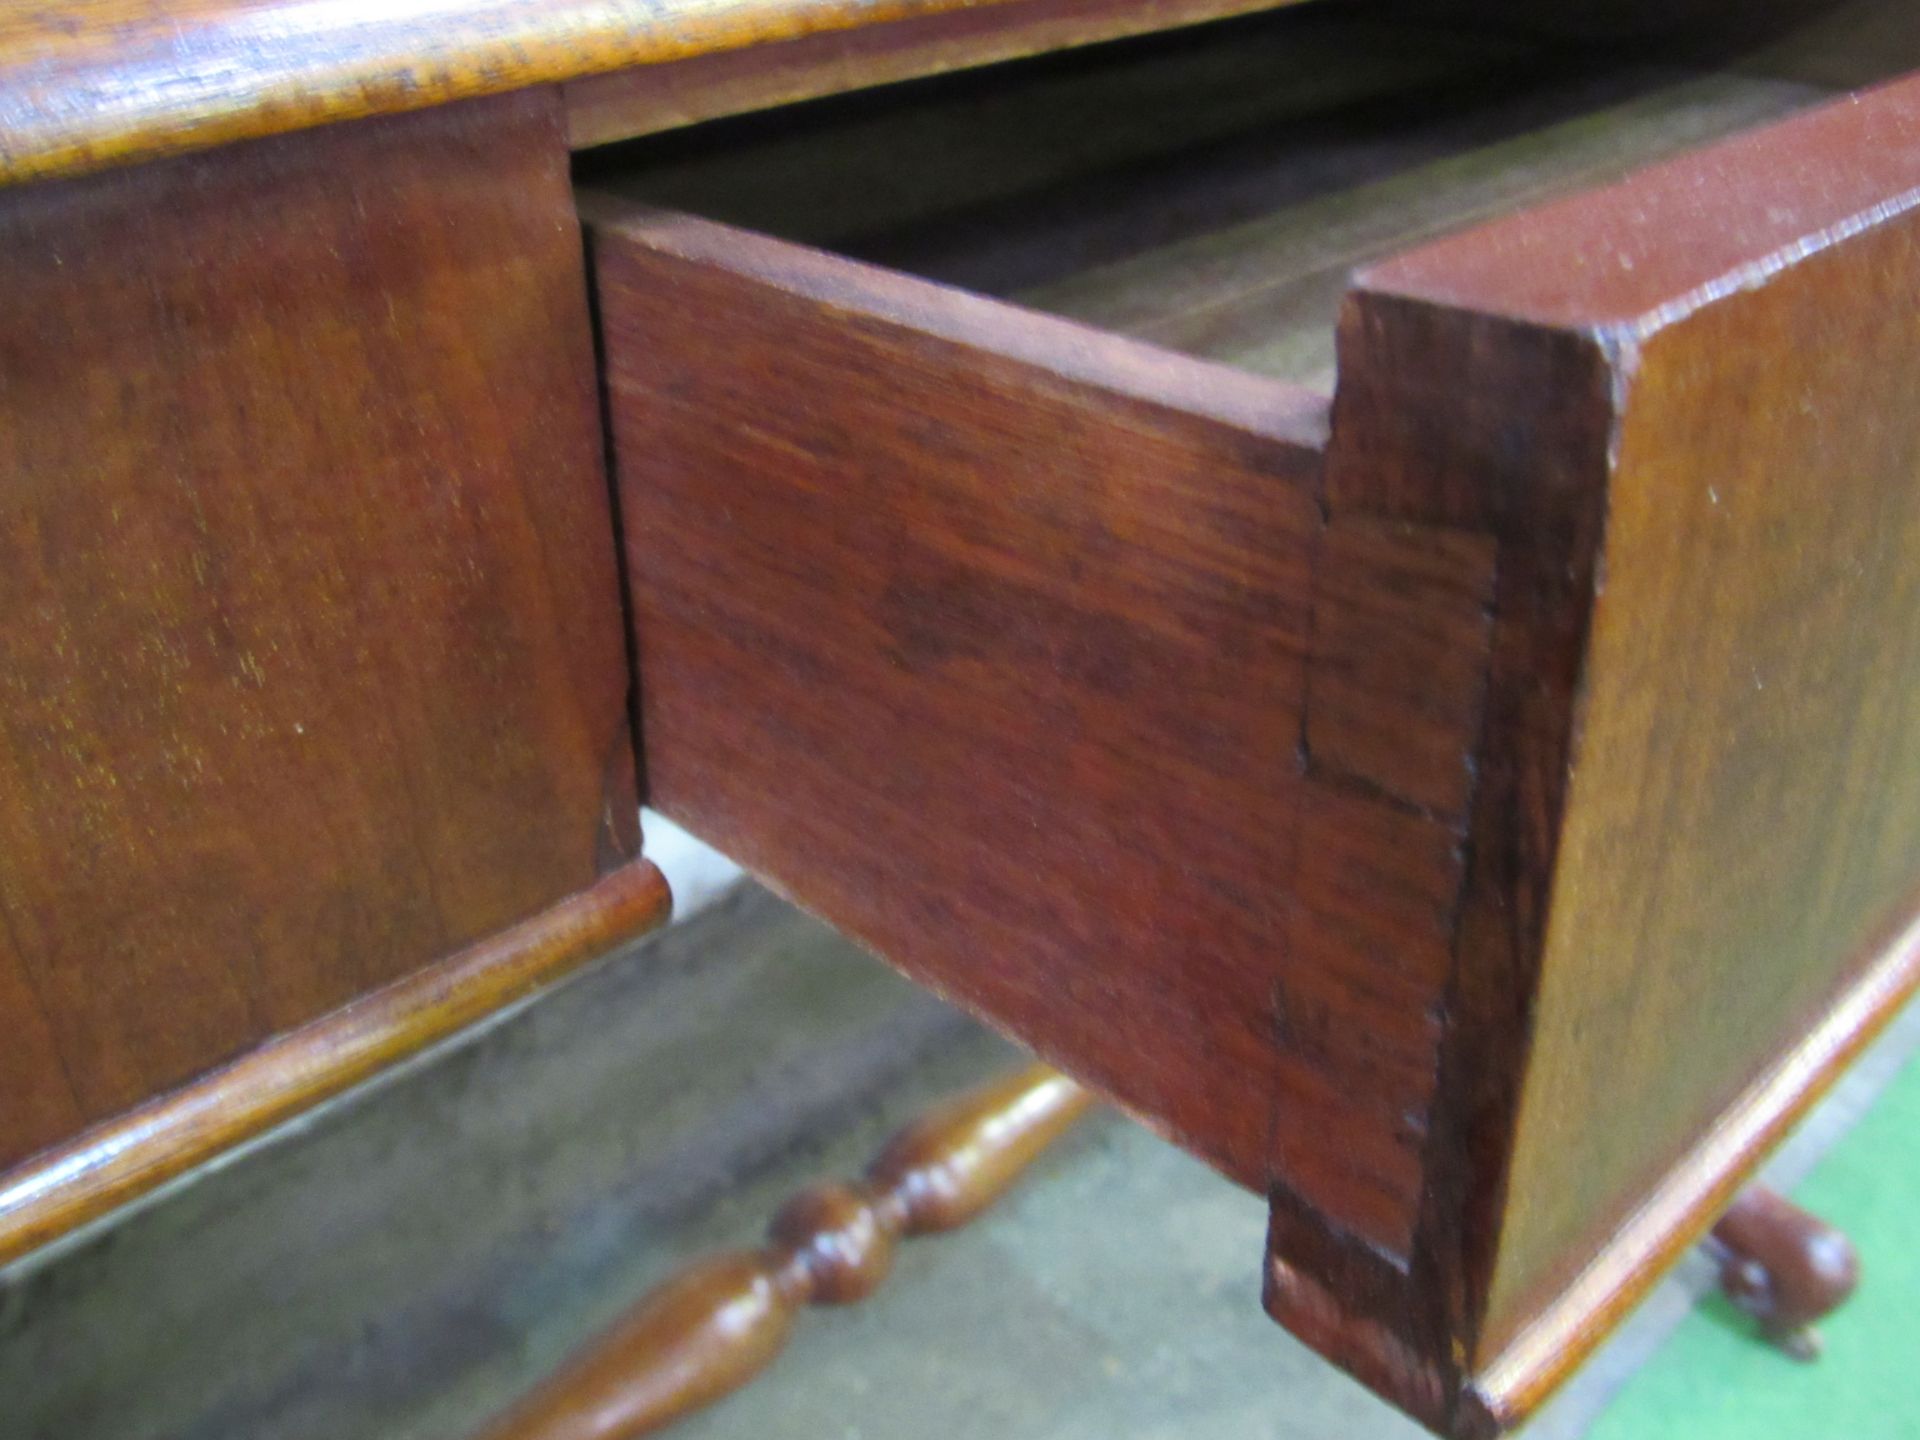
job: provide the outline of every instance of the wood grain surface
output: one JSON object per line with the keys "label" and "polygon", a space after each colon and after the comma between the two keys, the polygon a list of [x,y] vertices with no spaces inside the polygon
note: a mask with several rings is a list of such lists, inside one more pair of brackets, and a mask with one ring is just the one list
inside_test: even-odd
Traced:
{"label": "wood grain surface", "polygon": [[[1893,86],[1469,230],[1366,271],[1344,303],[1334,401],[1242,371],[696,218],[592,202],[648,790],[655,802],[917,977],[981,1011],[1272,1201],[1269,1309],[1432,1426],[1476,1435],[1517,1423],[1725,1204],[1754,1160],[1919,981],[1920,338],[1897,298],[1920,285],[1920,80]],[[420,968],[619,874],[634,925],[661,904],[637,851],[624,653],[559,91],[441,102],[690,55],[682,92],[595,85],[582,137],[791,94],[928,64],[947,31],[987,50],[1143,16],[1097,5],[947,15],[945,0],[710,4],[678,14],[528,4],[359,17],[259,0],[150,15],[93,3],[0,17],[0,181],[0,243],[19,301],[0,321],[0,876],[0,1166],[144,1104],[170,1140],[113,1168],[123,1132],[95,1130],[17,1184],[33,1239],[277,1116],[495,992],[433,998]],[[1354,148],[1367,125],[1402,126],[1404,98],[1302,123],[1290,97],[1211,95],[1173,128],[1190,141],[1320,133],[1323,148],[1231,161],[1188,187],[1158,112],[1042,145],[1001,114],[1016,157],[999,171],[952,151],[953,113],[920,116],[936,161],[894,195],[855,168],[862,244],[964,275],[971,244],[1021,210],[1041,220],[980,267],[1051,307],[1189,349],[1304,374],[1298,341],[1351,258],[1618,172],[1680,139],[1804,105],[1812,88],[1683,79],[1634,134],[1480,161],[1552,109],[1438,110],[1456,129]],[[371,990],[424,1022],[341,1045],[253,1048]],[[1444,182],[1320,200],[1356,154],[1380,179],[1439,154]],[[221,1087],[157,1096],[251,1050],[264,1108],[228,1111]],[[78,173],[165,151],[438,105],[99,176]],[[1482,77],[1533,63],[1503,40],[1465,64]],[[779,193],[819,206],[816,175],[793,168]],[[958,215],[948,175],[987,175]],[[574,954],[527,931],[529,965]],[[717,52],[773,39],[764,68]],[[68,1210],[42,1184],[72,1172]]]}
{"label": "wood grain surface", "polygon": [[[1508,1221],[1490,1303],[1491,1334],[1531,1286],[1556,1284],[1601,1194],[1632,1195],[1678,1155],[1774,1055],[1789,1047],[1913,912],[1920,869],[1920,469],[1920,335],[1884,298],[1920,284],[1920,222],[1875,211],[1897,196],[1887,191],[1792,243],[1792,267],[1660,328],[1637,347],[1609,493],[1605,579],[1587,652],[1583,721],[1560,853],[1528,1079],[1510,1184],[1524,1206]],[[1811,156],[1867,154],[1890,114],[1832,151],[1819,126],[1799,136],[1802,174],[1862,169],[1852,158],[1820,166]],[[1579,1182],[1566,1181],[1570,1113],[1620,1109],[1621,1123],[1582,1129]],[[1900,108],[1909,162],[1920,162],[1920,89]],[[1675,1045],[1682,1016],[1704,1018]]]}
{"label": "wood grain surface", "polygon": [[1275,1075],[1267,1188],[1275,1209],[1274,1231],[1331,1265],[1356,1237],[1371,1255],[1399,1268],[1410,1262],[1424,1190],[1428,1129],[1464,866],[1462,848],[1473,784],[1488,657],[1494,549],[1484,536],[1404,523],[1383,524],[1361,508],[1328,506],[1312,587],[1314,620],[1301,751],[1310,787],[1298,818],[1297,865],[1283,881],[1288,919],[1283,959],[1275,966],[1271,1001]]}
{"label": "wood grain surface", "polygon": [[1620,183],[1465,233],[1361,275],[1345,318],[1327,488],[1333,504],[1359,500],[1412,520],[1483,529],[1500,538],[1487,718],[1421,1233],[1445,1305],[1434,1318],[1471,1359],[1457,1426],[1512,1422],[1587,1349],[1660,1266],[1706,1227],[1749,1165],[1915,983],[1915,881],[1920,872],[1920,714],[1910,701],[1920,666],[1920,397],[1912,392],[1920,334],[1887,299],[1920,281],[1920,82],[1905,82],[1685,156]]}
{"label": "wood grain surface", "polygon": [[1264,1183],[1272,1055],[1265,1020],[1301,775],[1298,755],[1319,408],[1291,390],[828,256],[676,216],[596,213],[594,247],[633,601],[649,800],[921,979],[1003,1022],[1251,1186]]}
{"label": "wood grain surface", "polygon": [[[649,799],[914,974],[1014,1031],[1251,1187],[1282,1186],[1403,1259],[1411,1241],[1459,861],[1463,760],[1477,724],[1489,548],[1472,540],[1339,525],[1317,563],[1319,404],[1301,393],[995,303],[693,219],[590,202],[634,610]],[[1393,707],[1406,750],[1345,737],[1344,714]],[[1310,654],[1328,678],[1309,704],[1303,680]]]}
{"label": "wood grain surface", "polygon": [[0,1049],[0,1165],[20,1158],[579,891],[638,850],[624,655],[580,250],[555,100],[550,91],[316,133],[0,195],[0,246],[10,297],[0,321],[0,902],[0,993],[9,1039]]}

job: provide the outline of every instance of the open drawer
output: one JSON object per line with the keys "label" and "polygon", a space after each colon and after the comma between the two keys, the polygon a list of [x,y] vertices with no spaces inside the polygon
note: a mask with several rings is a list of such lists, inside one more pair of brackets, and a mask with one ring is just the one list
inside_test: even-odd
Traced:
{"label": "open drawer", "polygon": [[916,977],[956,997],[1272,1201],[1267,1307],[1290,1328],[1437,1429],[1480,1434],[1520,1419],[1726,1201],[1753,1161],[1915,983],[1920,800],[1920,80],[1814,109],[1812,88],[1753,76],[1545,66],[1536,53],[1371,36],[1378,65],[1350,92],[1325,77],[1330,22],[1317,18],[896,95],[615,154],[586,189],[636,648],[648,798]]}

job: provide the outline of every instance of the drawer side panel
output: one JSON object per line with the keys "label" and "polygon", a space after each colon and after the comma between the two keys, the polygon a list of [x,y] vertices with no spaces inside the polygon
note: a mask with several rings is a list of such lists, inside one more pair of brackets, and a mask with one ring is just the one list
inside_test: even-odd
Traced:
{"label": "drawer side panel", "polygon": [[[1357,961],[1351,934],[1374,923],[1368,897],[1423,893],[1420,852],[1364,825],[1348,835],[1365,864],[1305,863],[1295,848],[1305,806],[1330,803],[1306,773],[1303,727],[1320,509],[1314,414],[1295,391],[988,301],[682,217],[605,213],[593,241],[639,662],[645,781],[650,800],[918,978],[976,1009],[1255,1189],[1269,1184],[1273,1096],[1286,1090],[1301,1137],[1350,1136],[1365,1184],[1317,1188],[1339,1222],[1404,1248],[1420,1187],[1404,1119],[1432,1078],[1427,1010],[1443,977],[1371,941]],[[1365,1050],[1316,1042],[1316,1015],[1363,1025],[1368,1004],[1392,1013]],[[1322,888],[1320,939],[1292,929],[1302,877]],[[1288,1033],[1277,1026],[1276,995],[1293,987]]]}

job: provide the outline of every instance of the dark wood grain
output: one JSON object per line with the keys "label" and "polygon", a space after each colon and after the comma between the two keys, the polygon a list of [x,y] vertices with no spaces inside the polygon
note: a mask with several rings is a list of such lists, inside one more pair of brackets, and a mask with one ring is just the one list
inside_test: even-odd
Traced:
{"label": "dark wood grain", "polygon": [[901,1240],[963,1227],[1000,1198],[1089,1108],[1093,1098],[1073,1081],[1043,1065],[1031,1065],[947,1100],[907,1125],[885,1144],[859,1182],[813,1184],[792,1197],[775,1215],[763,1247],[711,1256],[669,1279],[482,1433],[482,1440],[628,1440],[660,1430],[746,1385],[777,1357],[805,1306],[863,1302],[885,1283]]}
{"label": "dark wood grain", "polygon": [[625,659],[580,255],[554,96],[545,92],[266,142],[220,154],[0,194],[0,254],[10,297],[0,320],[0,901],[0,995],[7,1027],[1,1166],[585,888],[637,850]]}
{"label": "dark wood grain", "polygon": [[[1920,339],[1897,297],[1920,285],[1920,82],[1911,82],[1471,230],[1363,274],[1342,310],[1334,407],[1308,392],[961,292],[689,218],[603,205],[596,246],[650,795],[897,964],[1029,1041],[1273,1202],[1265,1296],[1272,1313],[1432,1426],[1477,1435],[1519,1421],[1728,1201],[1753,1162],[1920,979],[1920,499]],[[624,657],[559,93],[547,89],[0,193],[0,251],[18,299],[0,319],[0,852],[0,1166],[0,1244],[36,1244],[655,919],[665,899],[637,852]],[[892,195],[855,166],[855,241],[1188,350],[1311,374],[1321,311],[1351,259],[1626,168],[1685,139],[1807,103],[1807,85],[1605,74],[1508,106],[1460,98],[1550,52],[1475,46],[1440,93],[1296,115],[1292,93],[1211,94],[1188,114],[1027,137],[1064,89],[997,112],[1017,155],[996,171],[950,144],[968,100],[899,128],[940,160]],[[146,14],[97,1],[0,18],[0,181],[76,175],[135,158],[695,55],[656,90],[626,79],[575,90],[582,139],[1046,42],[1195,18],[1196,7],[1042,4],[947,16],[945,0],[791,0],[672,12],[518,4],[476,15],[371,14],[308,35],[279,0]],[[1533,150],[1531,129],[1620,103],[1640,119]],[[848,1237],[864,1211],[830,1195],[785,1240]],[[771,1282],[739,1267],[681,1297],[704,1314]],[[1232,147],[1247,146],[1183,190],[1187,142]],[[818,206],[816,172],[793,168],[778,194]],[[975,243],[1030,210],[1024,246]],[[872,1276],[808,1270],[820,1298]]]}
{"label": "dark wood grain", "polygon": [[1265,1018],[1282,918],[1276,902],[1300,792],[1299,733],[1314,507],[1316,404],[1293,391],[827,256],[680,217],[600,215],[593,237],[632,592],[649,799],[921,979],[1016,1030],[1250,1185],[1264,1182],[1270,1052]]}
{"label": "dark wood grain", "polygon": [[1496,549],[1486,534],[1388,523],[1361,516],[1341,516],[1327,528],[1318,571],[1306,743],[1315,773],[1375,790],[1429,815],[1459,822],[1467,812],[1473,786],[1473,745],[1479,729]]}
{"label": "dark wood grain", "polygon": [[[1426,814],[1411,796],[1456,791],[1477,711],[1487,547],[1406,530],[1339,534],[1315,584],[1319,405],[1301,393],[1001,305],[693,219],[594,203],[595,253],[632,590],[649,799],[913,973],[1008,1027],[1250,1186],[1289,1185],[1373,1243],[1405,1256],[1420,1198],[1420,1155],[1459,873],[1459,818]],[[1328,665],[1327,724],[1371,694],[1405,714],[1414,759],[1390,766],[1362,743],[1309,746],[1305,662],[1318,644]]]}
{"label": "dark wood grain", "polygon": [[1920,334],[1883,300],[1920,279],[1920,85],[1906,83],[1696,153],[1607,188],[1465,234],[1362,275],[1344,321],[1328,500],[1500,537],[1487,716],[1421,1235],[1438,1301],[1429,1351],[1463,1343],[1470,1360],[1455,1426],[1505,1423],[1526,1411],[1670,1257],[1708,1225],[1754,1158],[1915,983],[1914,886],[1920,859],[1920,726],[1909,695],[1920,666],[1920,430],[1913,384]]}

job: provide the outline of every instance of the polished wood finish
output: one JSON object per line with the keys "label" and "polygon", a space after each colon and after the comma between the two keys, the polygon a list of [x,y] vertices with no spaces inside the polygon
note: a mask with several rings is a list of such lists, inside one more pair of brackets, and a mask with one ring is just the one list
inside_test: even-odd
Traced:
{"label": "polished wood finish", "polygon": [[768,1245],[702,1260],[659,1287],[551,1379],[483,1432],[483,1440],[626,1440],[655,1431],[729,1394],[756,1377],[779,1353],[804,1306],[863,1301],[884,1283],[901,1239],[948,1230],[968,1223],[1004,1193],[1091,1105],[1091,1095],[1063,1075],[1036,1064],[962,1095],[920,1117],[889,1140],[860,1182],[815,1184],[791,1198],[771,1222]]}
{"label": "polished wood finish", "polygon": [[1,1169],[582,891],[638,852],[626,665],[582,263],[555,97],[548,91],[279,139],[209,156],[0,193],[0,257],[10,296],[0,319],[0,898]]}
{"label": "polished wood finish", "polygon": [[1845,1234],[1763,1185],[1746,1188],[1711,1230],[1709,1247],[1719,1261],[1722,1288],[1729,1298],[1759,1321],[1765,1334],[1786,1352],[1801,1360],[1817,1359],[1822,1345],[1815,1324],[1847,1301],[1859,1284],[1860,1266],[1855,1249]]}
{"label": "polished wood finish", "polygon": [[[1920,283],[1911,203],[1920,190],[1920,81],[1790,120],[1424,248],[1363,273],[1346,303],[1328,439],[1301,393],[836,257],[684,218],[596,201],[594,233],[642,691],[646,786],[656,802],[909,971],[963,1000],[1273,1200],[1266,1303],[1276,1316],[1435,1428],[1474,1435],[1516,1424],[1730,1201],[1754,1163],[1920,979],[1914,856],[1920,855],[1920,731],[1904,693],[1920,665],[1918,339],[1885,297]],[[1014,966],[982,964],[966,937],[987,931]]]}
{"label": "polished wood finish", "polygon": [[[1327,498],[1396,519],[1492,533],[1500,541],[1485,726],[1421,1226],[1435,1308],[1399,1335],[1441,1365],[1440,1390],[1461,1382],[1454,1426],[1512,1421],[1601,1333],[1599,1324],[1709,1223],[1759,1143],[1797,1111],[1916,980],[1914,861],[1920,855],[1920,732],[1908,678],[1920,671],[1920,336],[1883,298],[1920,281],[1920,83],[1841,103],[1402,257],[1359,277],[1342,332]],[[1443,1357],[1455,1345],[1469,1358],[1453,1382]]]}
{"label": "polished wood finish", "polygon": [[1732,1201],[1757,1165],[1920,988],[1920,923],[1915,923],[1878,951],[1815,1024],[1766,1067],[1681,1161],[1660,1177],[1639,1209],[1614,1230],[1599,1253],[1480,1374],[1467,1414],[1478,1429],[1515,1423],[1539,1404],[1606,1336],[1640,1298]]}
{"label": "polished wood finish", "polygon": [[671,900],[659,871],[643,859],[622,867],[582,892],[247,1053],[239,1059],[36,1156],[0,1177],[0,1264],[60,1237],[374,1074],[382,1068],[507,1006],[666,919]]}
{"label": "polished wood finish", "polygon": [[[301,0],[176,0],[163,8],[120,0],[70,0],[56,8],[16,0],[0,9],[0,184],[75,174],[329,123],[392,114],[801,37],[990,7],[1010,12],[1003,21],[960,27],[958,49],[980,48],[985,58],[1255,8],[1258,0],[1162,0],[1062,12],[1056,0],[500,0],[449,5],[431,0],[352,8],[314,6]],[[854,86],[884,79],[895,45],[884,40],[840,79]],[[749,83],[741,104],[765,104]],[[777,73],[792,63],[780,54],[767,67]]]}

